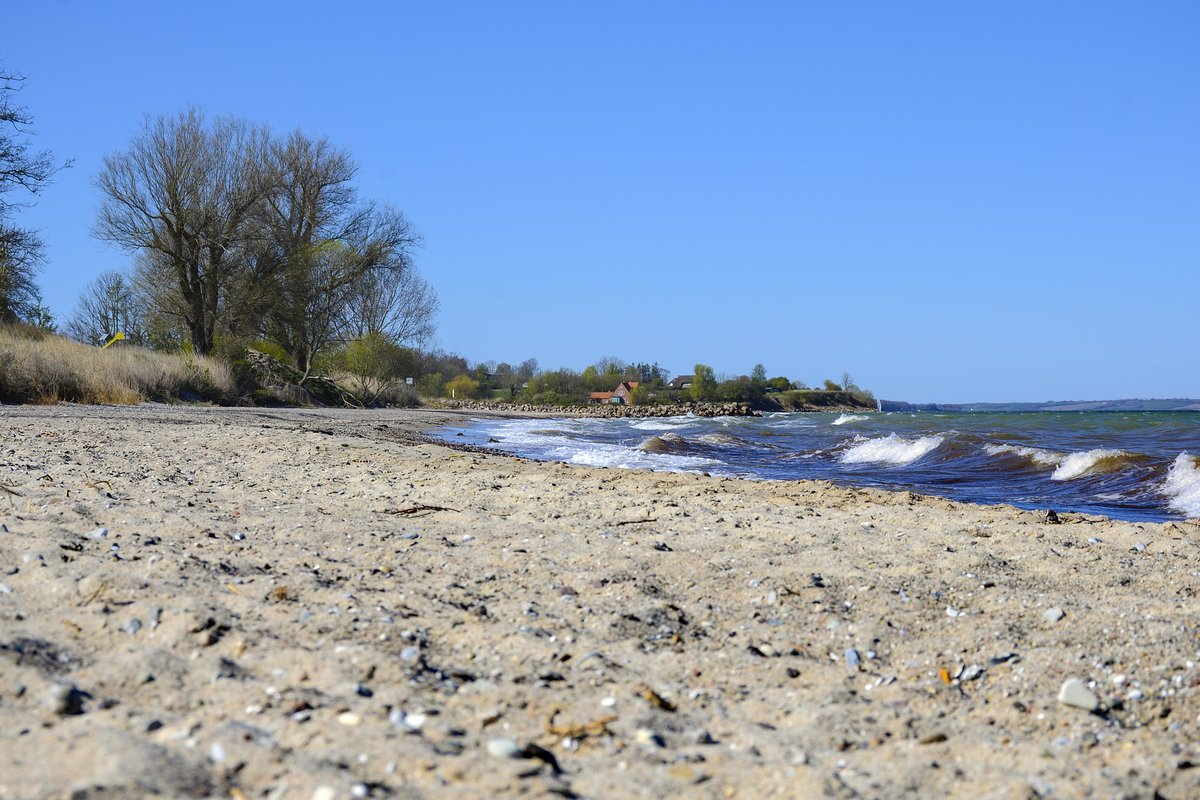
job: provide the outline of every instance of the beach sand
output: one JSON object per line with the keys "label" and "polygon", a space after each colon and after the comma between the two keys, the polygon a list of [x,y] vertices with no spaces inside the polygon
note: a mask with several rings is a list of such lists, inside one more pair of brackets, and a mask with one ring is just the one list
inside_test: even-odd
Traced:
{"label": "beach sand", "polygon": [[[758,482],[531,462],[428,443],[420,432],[454,418],[445,412],[58,406],[0,408],[0,486],[0,562],[0,798],[231,797],[235,798],[660,797],[1200,798],[1199,526],[1194,523],[1139,524],[1066,514],[1054,525],[1041,513],[815,483]],[[1066,680],[1078,678],[1100,703],[1094,711],[1058,702]]]}

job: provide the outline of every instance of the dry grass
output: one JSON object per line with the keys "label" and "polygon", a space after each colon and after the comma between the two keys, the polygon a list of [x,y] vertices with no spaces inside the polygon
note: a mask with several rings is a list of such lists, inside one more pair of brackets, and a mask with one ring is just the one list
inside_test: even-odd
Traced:
{"label": "dry grass", "polygon": [[131,346],[116,347],[103,350],[64,338],[21,327],[1,327],[0,332],[0,402],[35,403],[71,402],[128,404],[149,400],[193,399],[220,400],[234,392],[233,376],[225,365],[208,358],[158,352]]}

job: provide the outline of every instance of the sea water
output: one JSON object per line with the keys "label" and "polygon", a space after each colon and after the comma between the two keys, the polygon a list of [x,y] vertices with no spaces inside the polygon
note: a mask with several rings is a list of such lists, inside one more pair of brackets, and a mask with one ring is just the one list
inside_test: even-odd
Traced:
{"label": "sea water", "polygon": [[1116,519],[1158,521],[1200,517],[1200,412],[901,413],[775,413],[757,417],[586,418],[478,420],[465,427],[441,429],[442,437],[529,458],[592,466],[704,473],[738,478],[784,480],[823,479],[843,485],[905,490],[978,503],[1006,503],[1025,508],[1102,514]]}

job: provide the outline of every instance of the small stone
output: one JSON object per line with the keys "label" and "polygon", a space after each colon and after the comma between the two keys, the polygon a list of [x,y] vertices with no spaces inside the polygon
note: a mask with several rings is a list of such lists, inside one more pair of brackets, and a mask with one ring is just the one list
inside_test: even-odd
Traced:
{"label": "small stone", "polygon": [[976,680],[984,674],[985,670],[982,666],[976,665],[972,665],[963,670],[959,677],[960,681],[965,682]]}
{"label": "small stone", "polygon": [[952,618],[956,618],[966,616],[966,612],[948,606],[946,609],[946,615]]}
{"label": "small stone", "polygon": [[1099,701],[1095,694],[1089,690],[1084,682],[1076,678],[1071,678],[1063,683],[1058,694],[1058,702],[1071,706],[1081,708],[1088,711],[1095,711],[1099,705]]}
{"label": "small stone", "polygon": [[325,786],[319,786],[313,793],[311,800],[336,800],[337,796],[337,792],[333,787]]}
{"label": "small stone", "polygon": [[516,741],[506,738],[494,738],[489,740],[486,747],[489,754],[496,758],[522,758],[522,749]]}
{"label": "small stone", "polygon": [[640,745],[651,747],[665,747],[666,743],[661,734],[652,730],[644,728],[639,728],[635,733],[635,741]]}
{"label": "small stone", "polygon": [[132,635],[136,634],[142,627],[142,623],[140,619],[136,618],[131,619],[121,626],[121,631],[127,634]]}
{"label": "small stone", "polygon": [[1057,622],[1065,617],[1065,613],[1061,608],[1053,607],[1044,612],[1043,618],[1048,622],[1052,623]]}
{"label": "small stone", "polygon": [[361,716],[359,714],[352,712],[345,712],[340,714],[337,718],[338,723],[344,726],[351,727],[355,727],[361,724],[362,720]]}
{"label": "small stone", "polygon": [[108,533],[108,528],[100,527],[87,534],[87,538],[94,539],[101,539],[107,537]]}
{"label": "small stone", "polygon": [[224,762],[227,755],[224,747],[219,743],[214,742],[210,747],[209,756],[209,760],[215,764],[220,764]]}
{"label": "small stone", "polygon": [[850,648],[845,651],[844,657],[847,664],[851,669],[857,669],[861,661],[860,653],[854,648]]}
{"label": "small stone", "polygon": [[13,593],[12,588],[5,584],[0,583],[0,594],[9,594]]}
{"label": "small stone", "polygon": [[61,716],[69,716],[80,715],[84,713],[83,705],[84,695],[71,683],[56,683],[50,687],[45,698],[46,705],[52,712]]}
{"label": "small stone", "polygon": [[427,715],[419,713],[409,713],[399,709],[393,709],[389,715],[389,721],[395,726],[403,731],[410,733],[418,733],[427,720]]}
{"label": "small stone", "polygon": [[401,660],[408,662],[413,662],[419,659],[420,653],[420,649],[415,646],[410,646],[402,649],[400,656]]}

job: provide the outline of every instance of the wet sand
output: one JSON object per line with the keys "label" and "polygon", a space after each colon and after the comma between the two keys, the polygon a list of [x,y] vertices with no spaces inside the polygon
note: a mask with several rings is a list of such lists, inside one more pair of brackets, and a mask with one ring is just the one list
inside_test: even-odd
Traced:
{"label": "wet sand", "polygon": [[[421,432],[460,417],[442,412],[57,406],[0,406],[0,552],[0,798],[228,797],[241,798],[644,797],[1027,798],[1200,796],[1199,525],[1130,523],[1066,514],[1054,525],[1039,513],[817,483],[774,483],[538,463],[430,444]],[[1073,678],[1097,699],[1093,711],[1058,701],[1060,687]]]}

